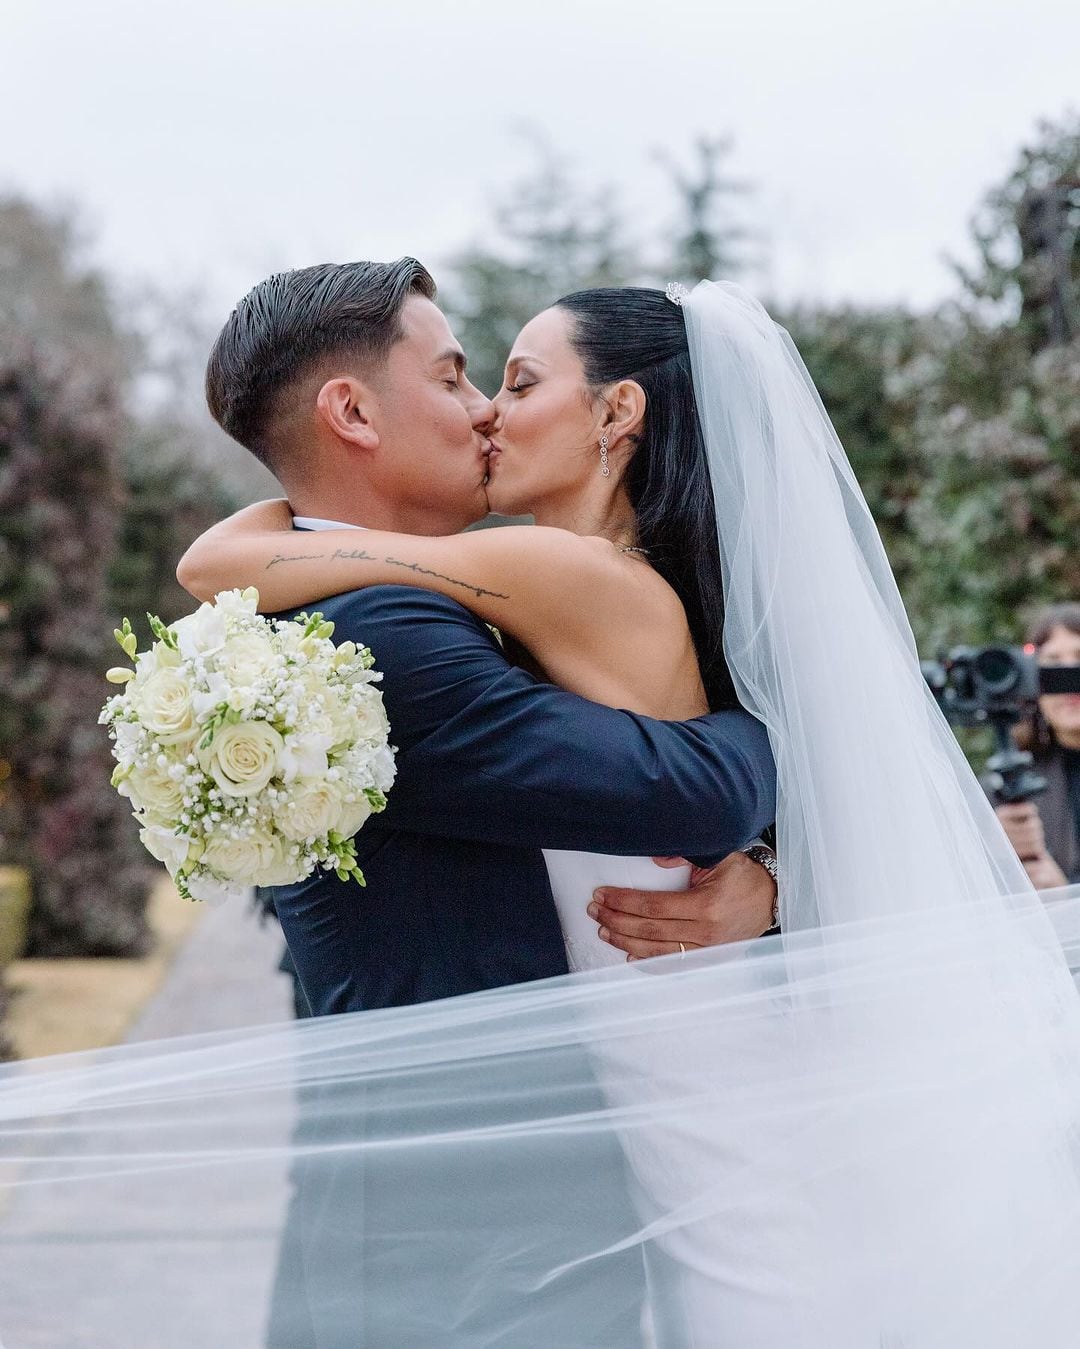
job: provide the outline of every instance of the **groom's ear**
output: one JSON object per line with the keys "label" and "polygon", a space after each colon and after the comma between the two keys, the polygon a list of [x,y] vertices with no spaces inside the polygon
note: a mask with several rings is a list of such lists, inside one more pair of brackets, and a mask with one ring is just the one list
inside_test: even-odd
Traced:
{"label": "groom's ear", "polygon": [[317,414],[328,428],[339,438],[363,450],[378,449],[380,439],[372,420],[375,402],[372,392],[363,382],[352,377],[340,376],[328,380],[321,386],[316,398]]}
{"label": "groom's ear", "polygon": [[611,447],[615,448],[623,439],[632,439],[640,433],[645,414],[647,402],[646,396],[640,385],[632,380],[623,380],[611,386],[605,393],[608,411],[605,427]]}

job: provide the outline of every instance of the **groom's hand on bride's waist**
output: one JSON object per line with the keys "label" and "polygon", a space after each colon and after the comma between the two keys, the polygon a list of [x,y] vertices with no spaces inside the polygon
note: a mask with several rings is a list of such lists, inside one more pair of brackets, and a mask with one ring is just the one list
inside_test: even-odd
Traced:
{"label": "groom's hand on bride's waist", "polygon": [[[693,868],[689,888],[683,891],[654,891],[608,887],[596,890],[588,911],[599,926],[602,939],[636,959],[756,938],[772,928],[777,891],[776,882],[765,867],[744,853],[737,851],[710,868]],[[660,866],[687,865],[682,859],[655,859]]]}

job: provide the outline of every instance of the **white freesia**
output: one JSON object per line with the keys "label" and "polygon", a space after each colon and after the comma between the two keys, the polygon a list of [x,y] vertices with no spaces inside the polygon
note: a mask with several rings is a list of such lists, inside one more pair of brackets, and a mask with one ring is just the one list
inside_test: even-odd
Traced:
{"label": "white freesia", "polygon": [[251,886],[232,884],[218,880],[206,873],[187,876],[185,883],[191,898],[207,903],[211,907],[219,907],[230,900],[241,899],[248,893]]}
{"label": "white freesia", "polygon": [[250,796],[262,791],[279,770],[284,742],[282,736],[273,727],[262,721],[242,721],[236,724],[227,724],[219,730],[202,756],[203,768],[208,771],[222,792],[231,796]]}
{"label": "white freesia", "polygon": [[390,791],[396,778],[396,764],[393,752],[387,743],[383,743],[376,748],[370,760],[370,769],[375,787],[384,794]]}
{"label": "white freesia", "polygon": [[140,840],[153,857],[165,864],[171,874],[175,874],[184,864],[188,855],[190,844],[187,837],[176,834],[174,830],[158,824],[149,824],[140,830]]}
{"label": "white freesia", "polygon": [[133,765],[143,736],[143,731],[139,724],[135,722],[121,720],[115,723],[115,758],[122,768],[128,768]]}
{"label": "white freesia", "polygon": [[181,657],[185,660],[192,660],[198,657],[214,654],[224,646],[226,638],[226,617],[224,612],[209,603],[203,603],[196,612],[181,619],[171,626],[176,639]]}
{"label": "white freesia", "polygon": [[242,591],[235,589],[220,592],[215,596],[214,607],[225,619],[227,623],[240,620],[257,618],[258,592],[253,587]]}
{"label": "white freesia", "polygon": [[193,690],[192,697],[193,712],[197,721],[202,724],[222,705],[228,705],[230,690],[228,681],[223,674],[211,670],[205,676],[201,686]]}
{"label": "white freesia", "polygon": [[250,885],[290,885],[319,870],[362,881],[352,837],[378,809],[394,778],[394,754],[388,743],[389,730],[370,653],[350,640],[334,647],[331,626],[320,617],[271,621],[258,614],[256,591],[229,591],[170,628],[151,618],[156,641],[143,653],[127,619],[114,635],[136,670],[105,704],[100,719],[114,740],[114,786],[132,802],[146,848],[168,868],[183,896],[217,902],[239,895]]}
{"label": "white freesia", "polygon": [[334,732],[321,729],[317,731],[295,732],[286,737],[281,756],[282,779],[288,784],[298,778],[317,778],[326,774],[328,770],[328,752],[334,743]]}

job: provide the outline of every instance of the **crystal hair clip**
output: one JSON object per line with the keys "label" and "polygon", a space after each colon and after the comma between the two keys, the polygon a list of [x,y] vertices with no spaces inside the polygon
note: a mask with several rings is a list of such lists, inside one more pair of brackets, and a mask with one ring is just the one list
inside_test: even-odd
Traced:
{"label": "crystal hair clip", "polygon": [[686,288],[681,282],[671,282],[667,285],[665,293],[667,300],[676,305],[682,307],[690,292]]}

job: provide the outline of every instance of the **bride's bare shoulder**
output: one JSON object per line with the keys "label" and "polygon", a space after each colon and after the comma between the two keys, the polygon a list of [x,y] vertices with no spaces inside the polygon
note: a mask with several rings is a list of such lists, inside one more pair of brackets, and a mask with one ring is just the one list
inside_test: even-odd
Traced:
{"label": "bride's bare shoulder", "polygon": [[521,527],[507,526],[476,532],[472,537],[492,536],[480,547],[499,551],[519,578],[537,612],[560,612],[571,622],[592,625],[598,622],[678,622],[683,619],[683,609],[674,591],[640,554],[630,554],[606,538],[579,534],[559,528],[544,526]]}
{"label": "bride's bare shoulder", "polygon": [[617,583],[626,578],[625,555],[606,538],[577,534],[568,530],[547,526],[506,526],[477,531],[468,536],[478,552],[497,553],[527,574],[548,580],[558,577],[588,579],[608,579]]}

